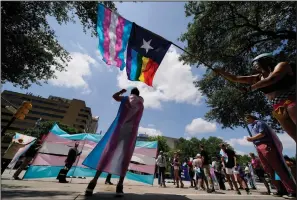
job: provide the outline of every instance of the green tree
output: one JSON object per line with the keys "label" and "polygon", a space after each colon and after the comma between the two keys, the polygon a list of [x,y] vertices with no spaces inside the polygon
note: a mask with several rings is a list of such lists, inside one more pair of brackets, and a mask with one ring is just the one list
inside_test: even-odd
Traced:
{"label": "green tree", "polygon": [[37,137],[35,138],[40,138],[44,135],[47,135],[55,123],[63,130],[69,134],[74,134],[79,133],[76,129],[67,125],[63,124],[59,122],[51,121],[44,121],[46,122],[41,122],[38,127],[33,128],[25,130],[24,134],[30,136]]}
{"label": "green tree", "polygon": [[251,158],[247,155],[237,155],[237,163],[241,165],[241,166],[247,164],[249,162],[251,162]]}
{"label": "green tree", "polygon": [[204,145],[205,150],[208,152],[210,159],[213,157],[215,157],[219,154],[220,150],[219,144],[223,143],[223,140],[219,138],[211,136],[207,139],[203,138],[200,140],[199,140],[196,138],[192,138],[189,140],[182,138],[179,139],[175,151],[180,151],[181,157],[182,159],[186,158],[190,158],[190,157],[194,158],[196,155],[196,154],[201,152],[200,147],[201,144]]}
{"label": "green tree", "polygon": [[[266,52],[271,52],[277,50],[283,52],[281,59],[285,59],[289,61],[295,61],[296,55],[296,2],[262,2],[248,1],[244,2],[210,1],[193,1],[185,4],[185,14],[194,20],[188,24],[187,31],[181,35],[180,40],[187,43],[186,50],[194,55],[184,54],[180,57],[184,62],[192,65],[205,63],[215,68],[223,68],[227,71],[234,74],[243,75],[252,74],[251,66],[250,62],[252,58],[261,53]],[[255,111],[275,129],[279,129],[279,125],[275,120],[271,118],[271,109],[268,105],[267,101],[262,93],[256,92],[245,96],[239,91],[232,84],[221,77],[214,74],[211,70],[207,70],[203,77],[200,81],[194,82],[201,92],[207,97],[207,103],[211,109],[204,117],[209,120],[215,120],[223,126],[223,128],[244,127],[242,117],[245,112]]]}
{"label": "green tree", "polygon": [[[67,70],[67,63],[71,58],[66,50],[59,43],[54,31],[50,26],[47,20],[48,17],[54,17],[60,25],[70,22],[76,23],[74,19],[76,15],[82,25],[85,33],[90,30],[92,36],[96,36],[97,10],[98,1],[29,1],[9,2],[5,1],[1,3],[1,27],[2,35],[1,62],[2,76],[1,80],[2,84],[6,82],[10,82],[17,86],[24,88],[28,88],[32,83],[41,84],[40,81],[45,81],[52,78],[56,78],[54,74],[55,70],[62,71]],[[103,4],[111,9],[116,10],[114,2],[103,1]]]}
{"label": "green tree", "polygon": [[167,143],[165,138],[162,136],[150,136],[148,139],[148,141],[158,141],[158,151],[164,151],[162,152],[166,153],[170,151],[170,148]]}

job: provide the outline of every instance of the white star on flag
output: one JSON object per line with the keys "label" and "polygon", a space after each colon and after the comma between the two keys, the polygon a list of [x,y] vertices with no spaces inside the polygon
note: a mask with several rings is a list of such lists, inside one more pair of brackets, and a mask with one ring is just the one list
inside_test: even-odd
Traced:
{"label": "white star on flag", "polygon": [[146,50],[146,52],[147,54],[150,49],[154,49],[154,48],[150,46],[150,44],[152,40],[149,40],[147,43],[143,38],[143,45],[140,47]]}

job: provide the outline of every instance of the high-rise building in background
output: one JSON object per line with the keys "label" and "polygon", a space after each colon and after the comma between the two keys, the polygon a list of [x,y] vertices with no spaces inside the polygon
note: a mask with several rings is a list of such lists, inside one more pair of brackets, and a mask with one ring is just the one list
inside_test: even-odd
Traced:
{"label": "high-rise building in background", "polygon": [[96,117],[92,117],[91,125],[89,129],[88,133],[96,133],[98,128],[99,118],[99,116],[94,116]]}
{"label": "high-rise building in background", "polygon": [[72,100],[59,97],[51,96],[44,98],[40,96],[36,96],[31,93],[24,94],[5,90],[1,94],[3,98],[1,106],[1,128],[5,127],[13,115],[11,111],[7,110],[5,107],[10,105],[4,100],[8,101],[17,107],[21,105],[23,101],[31,101],[33,106],[32,110],[29,113],[24,120],[15,120],[8,129],[7,132],[22,132],[27,129],[34,127],[38,119],[42,118],[42,121],[55,121],[60,122],[76,129],[80,132],[87,132],[92,133],[94,129],[92,123],[93,122],[91,109],[85,105],[85,101],[76,99],[72,99]]}

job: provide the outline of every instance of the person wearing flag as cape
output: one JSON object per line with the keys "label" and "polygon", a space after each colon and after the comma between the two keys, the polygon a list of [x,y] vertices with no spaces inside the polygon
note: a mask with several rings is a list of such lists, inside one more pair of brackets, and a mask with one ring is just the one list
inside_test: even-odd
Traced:
{"label": "person wearing flag as cape", "polygon": [[120,176],[118,184],[116,188],[116,194],[123,194],[123,182],[135,147],[140,120],[141,120],[144,108],[143,102],[144,102],[143,98],[141,97],[137,88],[132,88],[130,96],[121,96],[126,92],[125,88],[113,95],[114,100],[121,102],[119,110],[117,115],[114,121],[111,125],[106,133],[93,150],[87,157],[82,164],[84,165],[97,170],[95,177],[91,180],[85,192],[85,196],[91,196],[99,178],[102,172],[104,172]]}
{"label": "person wearing flag as cape", "polygon": [[247,76],[239,76],[233,75],[220,69],[212,69],[217,73],[221,75],[225,78],[233,82],[248,84],[251,85],[245,91],[250,91],[257,90],[262,91],[273,106],[273,115],[278,121],[282,127],[296,143],[297,142],[296,127],[297,116],[296,109],[296,64],[291,64],[287,62],[281,62],[277,63],[272,53],[263,53],[252,60],[253,67],[258,73],[258,74]]}
{"label": "person wearing flag as cape", "polygon": [[[296,197],[296,185],[290,172],[286,164],[282,153],[283,147],[281,142],[276,134],[264,121],[260,120],[255,116],[250,114],[246,114],[245,117],[246,122],[252,126],[252,136],[247,138],[247,142],[253,142],[256,147],[258,154],[260,160],[264,169],[272,178],[272,183],[277,187],[279,186],[275,181],[275,171],[279,176],[288,193],[288,197],[292,198]],[[278,192],[274,196],[280,196],[284,195]],[[280,187],[276,189],[280,192]]]}

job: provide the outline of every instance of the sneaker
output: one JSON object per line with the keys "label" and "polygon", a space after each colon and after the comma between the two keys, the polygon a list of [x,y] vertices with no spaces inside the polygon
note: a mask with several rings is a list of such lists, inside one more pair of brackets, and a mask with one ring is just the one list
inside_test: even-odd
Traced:
{"label": "sneaker", "polygon": [[296,198],[296,194],[290,193],[287,195],[286,196],[286,197],[291,199],[292,198]]}
{"label": "sneaker", "polygon": [[198,190],[198,187],[195,187],[195,190]]}
{"label": "sneaker", "polygon": [[116,190],[116,196],[123,196],[124,194],[123,189],[123,185],[117,185]]}
{"label": "sneaker", "polygon": [[241,193],[239,190],[237,191],[236,192],[237,195],[241,195]]}
{"label": "sneaker", "polygon": [[69,183],[69,181],[63,180],[59,180],[59,183]]}
{"label": "sneaker", "polygon": [[166,188],[165,182],[164,184],[163,182],[163,187]]}
{"label": "sneaker", "polygon": [[207,189],[207,193],[212,193],[214,191],[211,189]]}
{"label": "sneaker", "polygon": [[105,182],[106,185],[113,185],[113,183],[109,181],[110,182]]}
{"label": "sneaker", "polygon": [[278,193],[273,193],[273,196],[278,197],[282,197],[284,194],[280,192],[276,192]]}

